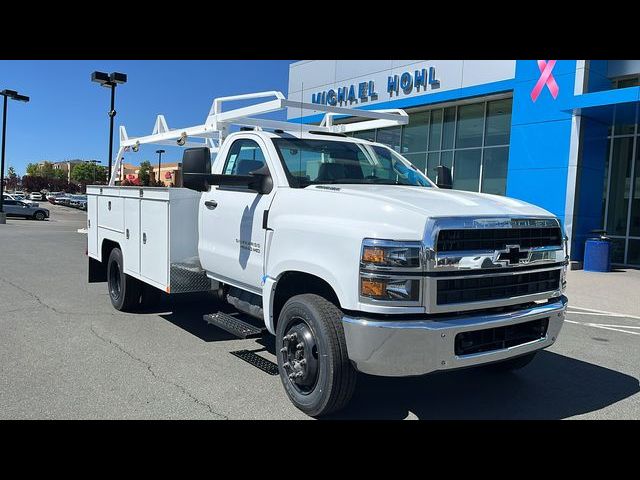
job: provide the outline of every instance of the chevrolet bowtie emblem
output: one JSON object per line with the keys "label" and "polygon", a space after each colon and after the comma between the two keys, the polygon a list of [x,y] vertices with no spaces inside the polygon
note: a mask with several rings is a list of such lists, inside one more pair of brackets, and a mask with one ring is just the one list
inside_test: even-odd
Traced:
{"label": "chevrolet bowtie emblem", "polygon": [[525,251],[521,250],[519,245],[507,245],[505,250],[497,251],[496,261],[504,263],[510,265],[516,265],[522,262],[520,261],[529,258],[529,251]]}

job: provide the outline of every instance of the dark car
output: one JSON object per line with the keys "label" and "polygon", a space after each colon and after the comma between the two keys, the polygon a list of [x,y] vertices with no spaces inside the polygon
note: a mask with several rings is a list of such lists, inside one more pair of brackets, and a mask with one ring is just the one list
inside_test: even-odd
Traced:
{"label": "dark car", "polygon": [[33,207],[23,202],[15,200],[4,200],[3,210],[8,217],[21,217],[39,220],[44,220],[49,217],[49,210],[41,207]]}

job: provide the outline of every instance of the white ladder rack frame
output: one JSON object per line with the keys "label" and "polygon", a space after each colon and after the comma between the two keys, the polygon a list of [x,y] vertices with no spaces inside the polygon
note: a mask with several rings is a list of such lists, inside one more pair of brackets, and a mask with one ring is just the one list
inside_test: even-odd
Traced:
{"label": "white ladder rack frame", "polygon": [[[119,128],[120,146],[113,164],[109,185],[113,186],[120,168],[125,150],[129,148],[136,152],[141,144],[149,144],[188,147],[208,147],[211,152],[217,152],[229,132],[229,125],[252,127],[258,130],[267,129],[278,129],[295,133],[312,131],[332,133],[345,133],[393,126],[406,125],[408,121],[408,115],[403,109],[365,110],[287,100],[280,91],[266,91],[218,98],[214,99],[208,116],[204,124],[180,129],[170,129],[163,115],[158,115],[151,135],[136,137],[129,137],[124,126]],[[288,108],[326,112],[319,126],[293,122],[256,118],[255,116]],[[276,99],[223,112],[221,107],[225,102],[247,100],[275,97]],[[369,119],[362,121],[335,125],[333,121],[335,116],[345,116]],[[203,139],[205,142],[194,142],[189,139]]]}

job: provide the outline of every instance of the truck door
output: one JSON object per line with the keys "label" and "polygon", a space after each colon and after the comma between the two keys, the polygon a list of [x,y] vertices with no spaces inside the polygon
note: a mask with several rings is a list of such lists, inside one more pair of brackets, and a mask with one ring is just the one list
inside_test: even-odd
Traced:
{"label": "truck door", "polygon": [[[268,194],[260,194],[242,187],[213,186],[209,192],[204,192],[201,199],[199,255],[202,266],[219,280],[245,288],[256,293],[260,293],[263,273],[265,241],[266,231],[263,227],[264,212],[268,209],[275,194],[275,188]],[[259,143],[260,139],[241,138],[234,141],[227,151],[222,171],[223,175],[246,175],[261,168],[267,163],[264,153],[264,149]]]}

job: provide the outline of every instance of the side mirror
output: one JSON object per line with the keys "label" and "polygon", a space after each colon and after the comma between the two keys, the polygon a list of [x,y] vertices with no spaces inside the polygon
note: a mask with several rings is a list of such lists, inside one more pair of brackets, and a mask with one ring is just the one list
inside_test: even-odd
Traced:
{"label": "side mirror", "polygon": [[204,191],[208,190],[211,173],[211,155],[208,147],[197,147],[185,149],[183,153],[182,166],[183,187],[197,191]]}
{"label": "side mirror", "polygon": [[452,189],[452,180],[451,169],[445,166],[441,165],[437,167],[436,185],[440,188],[447,189]]}
{"label": "side mirror", "polygon": [[252,178],[247,185],[249,189],[261,194],[266,194],[270,193],[273,187],[273,180],[271,176],[268,168],[266,164],[264,166],[257,170],[250,172],[249,177],[253,177]]}

